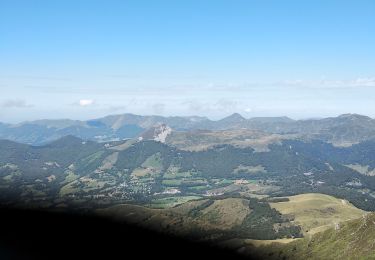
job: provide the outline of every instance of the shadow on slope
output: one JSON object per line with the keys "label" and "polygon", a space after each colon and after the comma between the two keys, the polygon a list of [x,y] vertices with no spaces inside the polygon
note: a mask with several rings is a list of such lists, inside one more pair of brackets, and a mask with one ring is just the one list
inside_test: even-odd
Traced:
{"label": "shadow on slope", "polygon": [[196,243],[172,236],[168,236],[131,225],[116,222],[86,214],[62,213],[1,208],[0,213],[0,218],[2,225],[0,236],[0,259],[7,259],[86,259],[99,258],[108,259],[116,255],[123,259],[147,259],[178,259],[182,257],[215,259],[224,257],[230,259],[242,258],[234,252],[221,249],[208,244]]}

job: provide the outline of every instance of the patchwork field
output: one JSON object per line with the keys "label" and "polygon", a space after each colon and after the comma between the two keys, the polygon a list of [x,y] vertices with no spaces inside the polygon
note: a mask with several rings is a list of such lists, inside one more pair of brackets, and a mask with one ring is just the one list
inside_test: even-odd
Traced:
{"label": "patchwork field", "polygon": [[154,208],[161,208],[161,209],[174,207],[181,204],[188,202],[188,201],[200,199],[202,197],[196,196],[178,196],[174,197],[169,197],[158,199],[153,200],[149,206],[149,207]]}

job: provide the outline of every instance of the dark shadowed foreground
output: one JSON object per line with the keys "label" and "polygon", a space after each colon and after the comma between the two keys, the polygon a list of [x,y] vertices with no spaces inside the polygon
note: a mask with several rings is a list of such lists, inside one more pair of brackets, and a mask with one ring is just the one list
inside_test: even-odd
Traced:
{"label": "dark shadowed foreground", "polygon": [[[0,236],[0,259],[89,259],[96,258],[108,259],[116,255],[116,259],[145,259],[149,257],[153,259],[181,259],[181,257],[195,259],[203,257],[210,259],[220,258],[234,259],[242,258],[233,252],[224,250],[207,244],[196,243],[171,236],[167,236],[131,225],[111,221],[107,219],[88,215],[78,214],[57,213],[3,208],[0,212],[0,217],[2,225]],[[245,259],[255,259],[247,257]]]}

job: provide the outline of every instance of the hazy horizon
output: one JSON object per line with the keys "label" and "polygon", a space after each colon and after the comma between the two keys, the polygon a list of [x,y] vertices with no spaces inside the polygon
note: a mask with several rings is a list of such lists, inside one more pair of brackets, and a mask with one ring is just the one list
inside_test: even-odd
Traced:
{"label": "hazy horizon", "polygon": [[129,113],[125,112],[123,113],[119,113],[107,114],[103,116],[96,117],[82,118],[78,118],[70,117],[72,118],[64,117],[58,118],[54,117],[46,118],[38,118],[29,120],[9,122],[4,121],[0,121],[0,123],[11,124],[17,125],[23,123],[39,121],[48,120],[55,121],[61,120],[84,121],[88,121],[103,118],[109,116],[119,116],[128,114],[138,116],[142,116],[146,117],[149,116],[172,117],[197,117],[206,118],[212,121],[217,121],[233,115],[234,114],[238,114],[246,119],[259,118],[276,118],[285,117],[296,121],[301,120],[318,120],[328,118],[334,118],[345,115],[357,115],[369,117],[373,119],[375,118],[365,114],[349,113],[338,114],[333,116],[321,117],[307,117],[297,118],[291,117],[287,115],[263,116],[253,116],[247,117],[242,114],[238,112],[234,112],[230,114],[224,115],[223,117],[219,117],[215,118],[207,116],[203,114],[199,115],[200,114],[182,115],[174,115],[166,116],[155,114],[141,114]]}
{"label": "hazy horizon", "polygon": [[165,116],[202,114],[215,120],[235,112],[242,114],[245,118],[263,116],[288,116],[295,119],[336,116],[347,113],[364,114],[375,118],[375,71],[375,31],[374,1],[317,1],[311,2],[291,1],[192,1],[180,2],[163,0],[158,2],[142,1],[69,1],[57,2],[46,1],[1,1],[0,6],[0,90],[0,121],[11,123],[46,118],[60,118],[85,119],[120,113],[153,114]]}

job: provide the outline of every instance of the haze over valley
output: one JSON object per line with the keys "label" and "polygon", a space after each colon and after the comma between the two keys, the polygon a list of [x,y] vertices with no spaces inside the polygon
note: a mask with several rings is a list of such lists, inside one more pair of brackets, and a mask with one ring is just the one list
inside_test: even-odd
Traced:
{"label": "haze over valley", "polygon": [[375,0],[342,1],[247,0],[194,0],[184,1],[162,0],[70,0],[58,1],[36,0],[0,0],[0,224],[0,259],[158,259],[277,259],[282,260],[317,259],[375,259]]}
{"label": "haze over valley", "polygon": [[[304,120],[293,120],[287,117],[245,118],[238,114],[233,114],[215,122],[204,117],[165,117],[122,114],[87,121],[65,120],[43,120],[27,122],[15,125],[2,124],[0,130],[1,144],[0,161],[0,201],[3,206],[21,208],[79,212],[88,211],[95,215],[107,217],[194,240],[210,242],[245,254],[258,255],[281,250],[277,258],[298,258],[310,253],[317,257],[323,253],[310,248],[311,243],[322,236],[326,233],[339,232],[349,220],[368,221],[375,209],[375,166],[373,157],[375,148],[375,120],[369,117],[355,114],[346,114],[331,118]],[[290,247],[295,244],[300,250],[289,252]],[[325,254],[329,255],[334,248],[327,246]],[[341,247],[347,251],[349,240]],[[356,252],[367,257],[368,251]]]}

